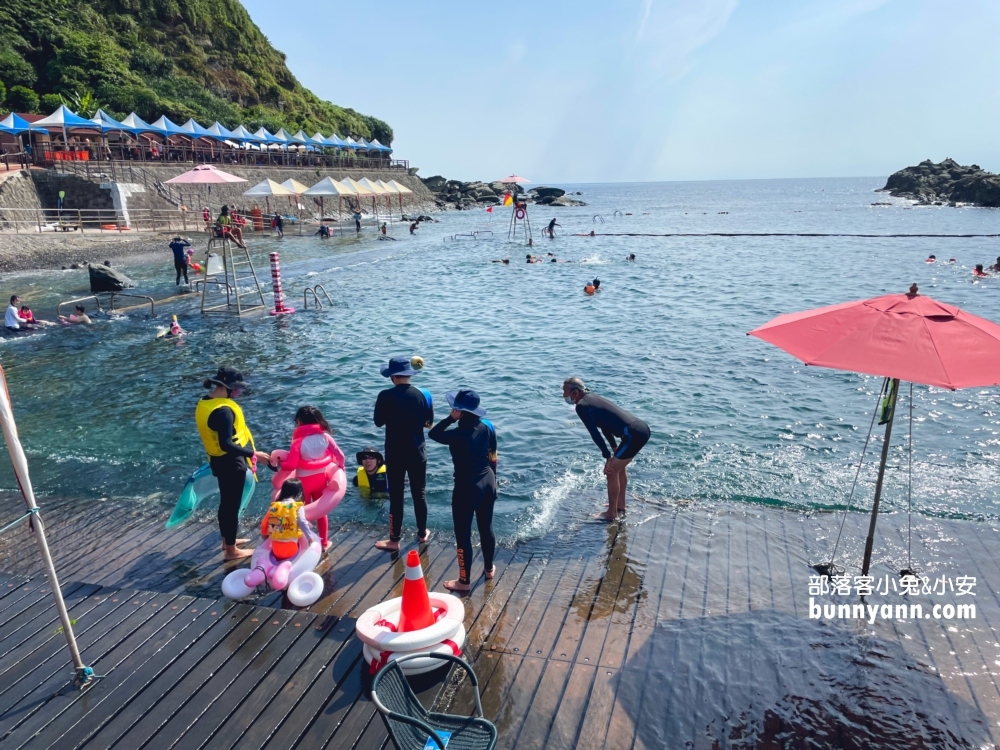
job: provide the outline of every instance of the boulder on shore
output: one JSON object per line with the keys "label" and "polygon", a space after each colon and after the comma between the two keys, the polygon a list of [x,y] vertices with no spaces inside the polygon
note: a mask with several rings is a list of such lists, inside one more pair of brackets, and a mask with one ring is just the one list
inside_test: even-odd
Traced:
{"label": "boulder on shore", "polygon": [[106,265],[87,264],[91,292],[96,293],[121,291],[130,288],[137,286],[133,281],[123,274]]}
{"label": "boulder on shore", "polygon": [[558,198],[565,195],[566,191],[562,189],[553,187],[538,187],[531,190],[539,199],[549,197]]}
{"label": "boulder on shore", "polygon": [[882,191],[889,192],[892,196],[912,199],[923,205],[966,204],[987,207],[1000,207],[1000,176],[986,171],[975,165],[963,166],[949,158],[939,163],[926,160],[915,166],[907,167],[891,175]]}

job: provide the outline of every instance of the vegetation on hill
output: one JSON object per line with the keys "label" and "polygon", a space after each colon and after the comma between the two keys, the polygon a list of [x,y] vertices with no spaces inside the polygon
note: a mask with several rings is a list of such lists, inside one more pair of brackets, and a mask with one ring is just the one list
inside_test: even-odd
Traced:
{"label": "vegetation on hill", "polygon": [[206,126],[217,120],[230,128],[242,122],[251,128],[321,131],[379,139],[384,144],[392,143],[392,130],[384,121],[321,100],[298,82],[287,67],[284,54],[273,48],[238,0],[4,0],[0,5],[0,86],[5,98],[0,104],[7,110],[49,112],[62,101],[80,106],[89,117],[98,106],[120,118],[133,111],[148,120],[164,114],[179,124],[192,117]]}

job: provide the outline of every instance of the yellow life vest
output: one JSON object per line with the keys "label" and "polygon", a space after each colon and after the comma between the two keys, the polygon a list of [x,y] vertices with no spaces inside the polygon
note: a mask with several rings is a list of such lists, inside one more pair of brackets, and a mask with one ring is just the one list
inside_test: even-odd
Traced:
{"label": "yellow life vest", "polygon": [[284,500],[271,503],[268,513],[268,535],[272,542],[288,542],[298,540],[299,534],[298,520],[297,513],[304,503],[291,500]]}
{"label": "yellow life vest", "polygon": [[[360,466],[357,471],[357,479],[358,487],[362,489],[370,489],[369,477],[363,466]],[[386,468],[384,464],[379,466],[376,473],[378,475],[385,474]]]}
{"label": "yellow life vest", "polygon": [[219,443],[218,433],[207,425],[211,414],[217,409],[224,406],[230,408],[234,414],[234,442],[241,446],[249,445],[254,448],[253,437],[246,424],[243,413],[240,407],[234,400],[227,398],[200,399],[196,406],[195,417],[197,429],[207,454],[210,458],[226,455]]}

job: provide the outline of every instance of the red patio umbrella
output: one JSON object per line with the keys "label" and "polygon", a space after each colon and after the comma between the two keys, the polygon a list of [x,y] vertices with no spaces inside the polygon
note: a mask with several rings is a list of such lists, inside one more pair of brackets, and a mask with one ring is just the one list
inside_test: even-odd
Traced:
{"label": "red patio umbrella", "polygon": [[809,365],[881,376],[889,380],[889,405],[885,420],[886,428],[862,570],[863,576],[868,574],[899,383],[903,380],[949,389],[1000,385],[1000,325],[920,294],[915,283],[908,294],[887,295],[871,299],[844,303],[781,316],[748,333],[780,348]]}

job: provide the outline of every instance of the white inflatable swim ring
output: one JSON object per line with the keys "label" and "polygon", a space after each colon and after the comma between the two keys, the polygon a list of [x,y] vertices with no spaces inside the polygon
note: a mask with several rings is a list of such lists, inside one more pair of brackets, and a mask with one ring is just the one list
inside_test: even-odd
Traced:
{"label": "white inflatable swim ring", "polygon": [[433,625],[416,631],[394,632],[399,620],[402,598],[398,597],[381,603],[371,608],[361,615],[356,624],[356,632],[360,639],[377,651],[416,651],[438,644],[446,639],[451,639],[465,621],[465,603],[457,597],[449,594],[429,592],[431,608],[441,613]]}
{"label": "white inflatable swim ring", "polygon": [[[464,625],[460,625],[453,637],[427,648],[419,649],[412,651],[378,651],[366,643],[363,647],[363,652],[366,663],[370,666],[370,671],[372,675],[388,663],[400,658],[417,654],[437,653],[461,656],[466,637],[466,632]],[[447,661],[430,657],[411,659],[399,666],[406,675],[425,673],[449,665]]]}

